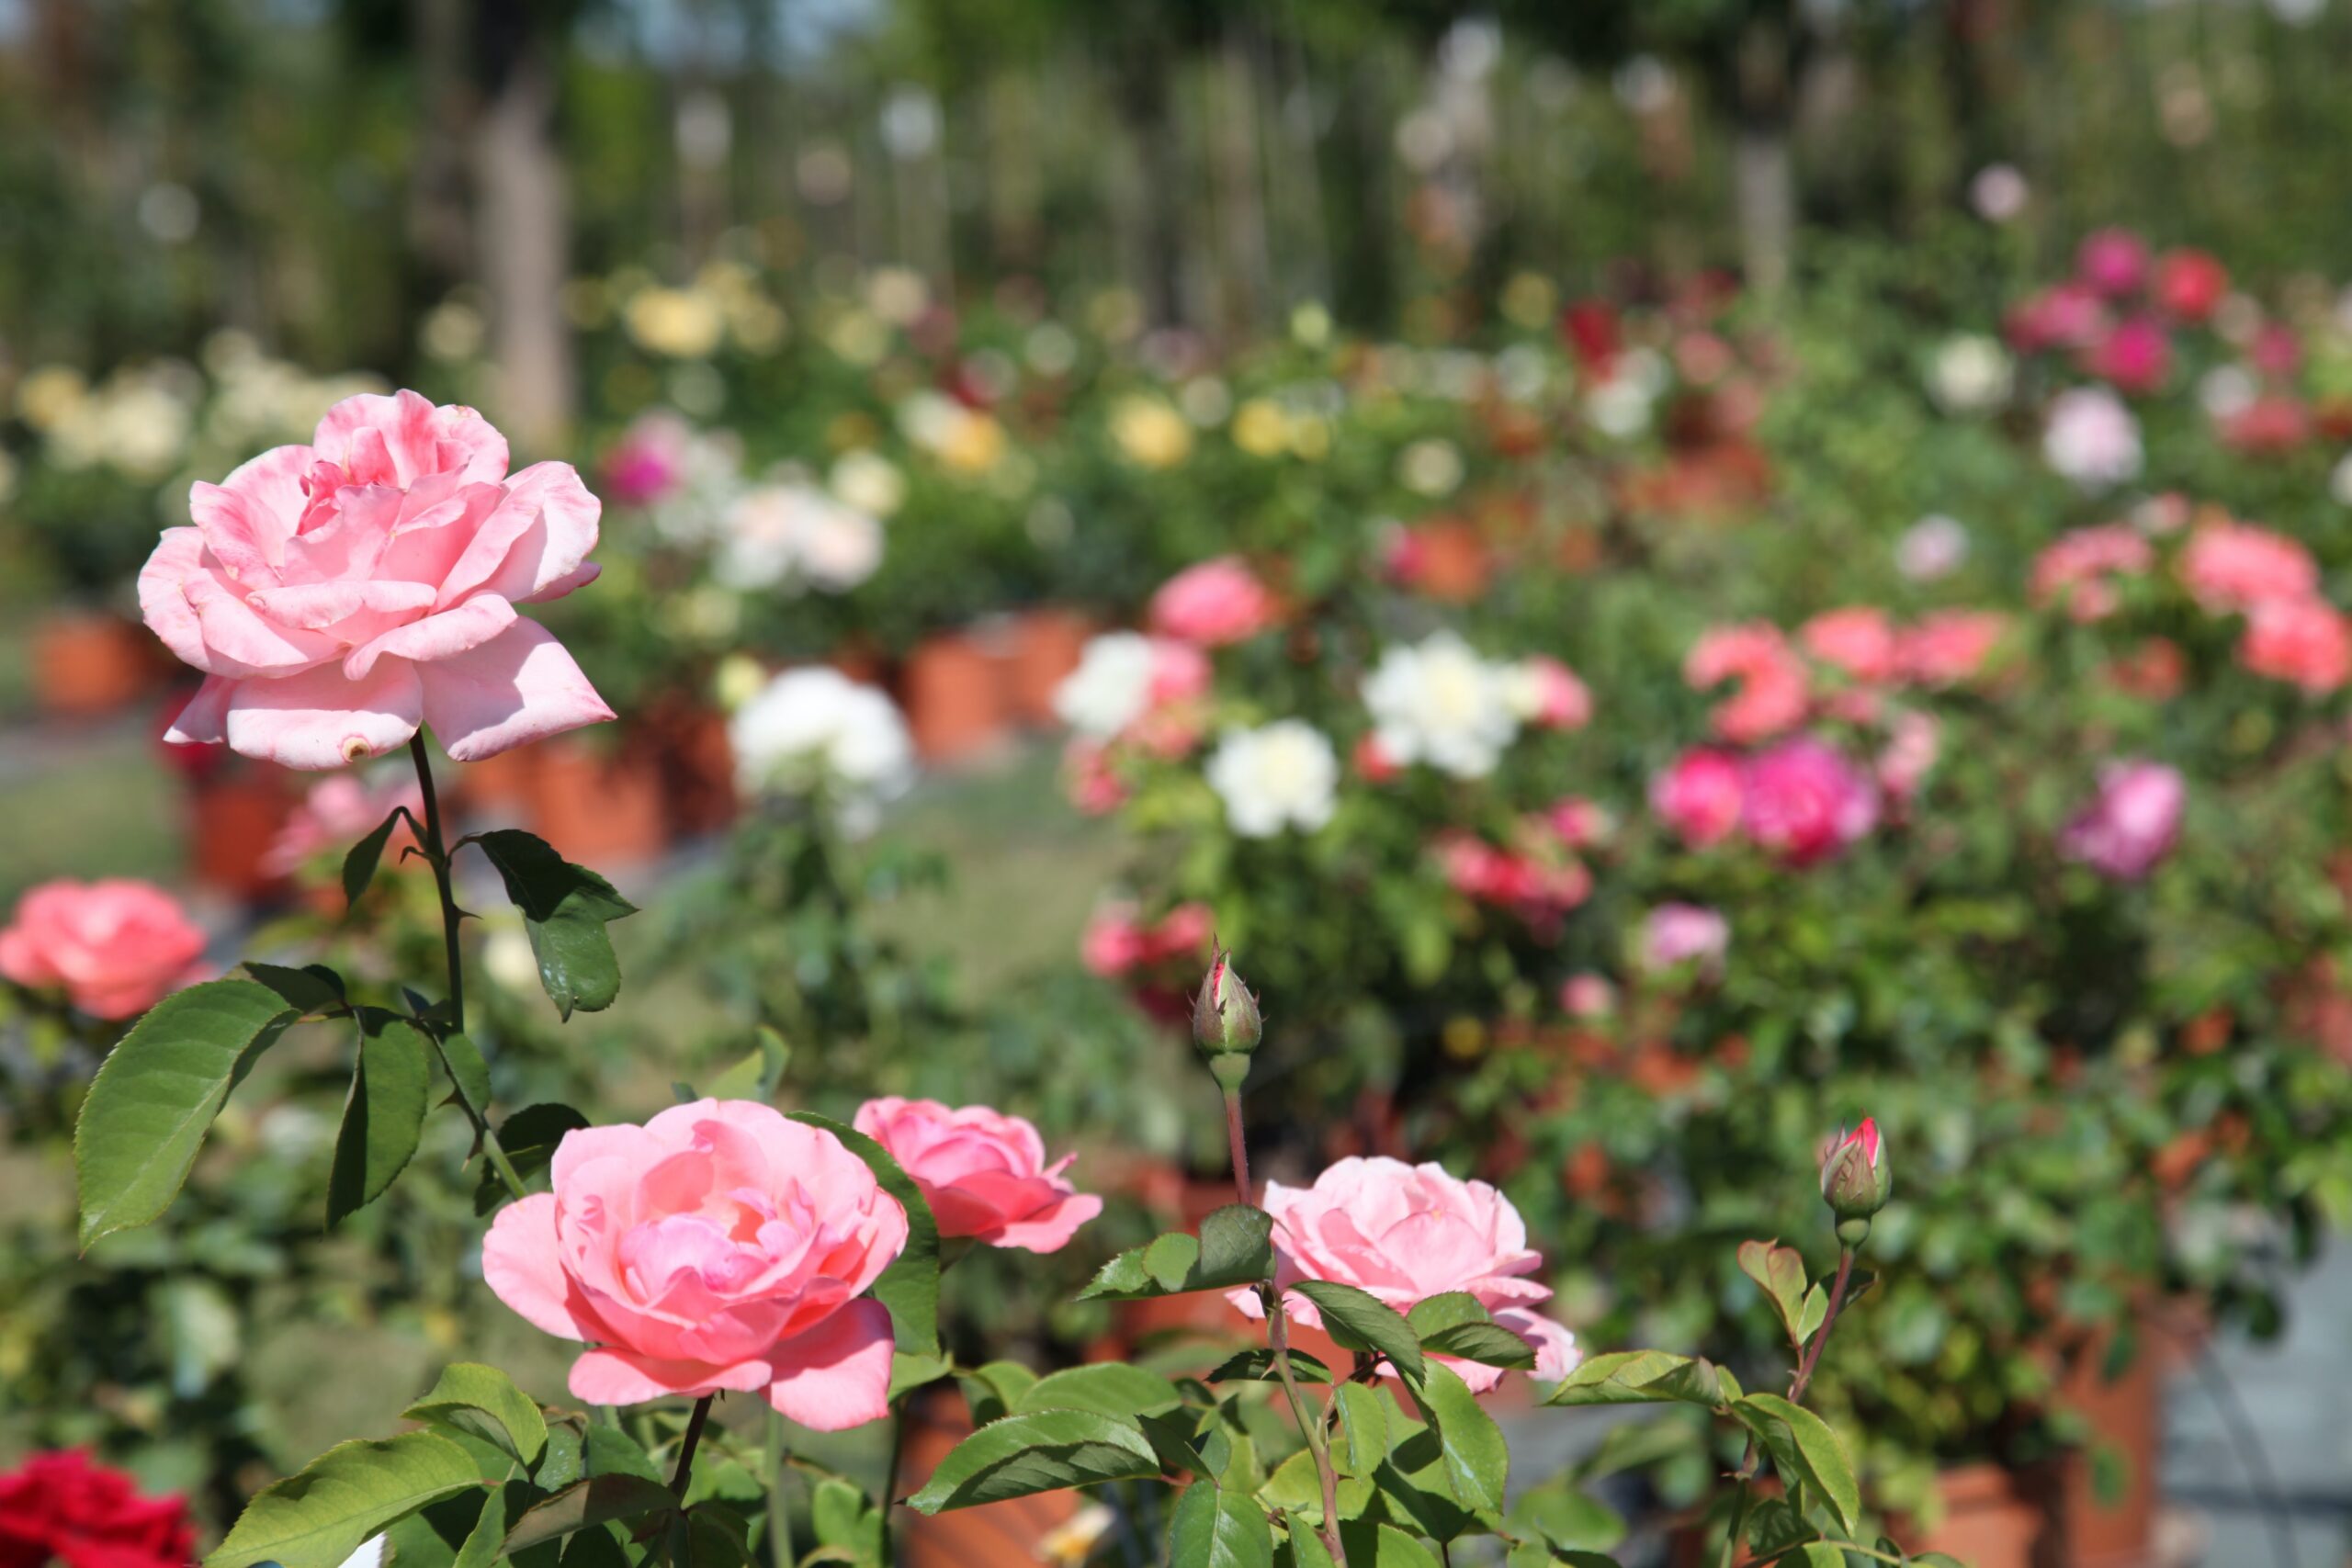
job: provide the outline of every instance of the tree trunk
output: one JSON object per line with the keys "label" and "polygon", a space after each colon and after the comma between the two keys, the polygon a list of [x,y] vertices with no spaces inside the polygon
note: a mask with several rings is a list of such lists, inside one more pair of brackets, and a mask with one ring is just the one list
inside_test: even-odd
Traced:
{"label": "tree trunk", "polygon": [[1796,199],[1791,141],[1792,102],[1789,39],[1781,25],[1768,19],[1751,23],[1741,39],[1736,65],[1738,124],[1735,151],[1735,199],[1745,279],[1749,288],[1767,298],[1778,294],[1787,282],[1796,228]]}
{"label": "tree trunk", "polygon": [[546,453],[559,449],[567,434],[573,405],[571,345],[560,299],[568,271],[568,209],[565,171],[551,134],[557,87],[552,62],[519,4],[488,6],[482,11],[487,102],[476,133],[478,260],[492,309],[497,414],[522,450]]}

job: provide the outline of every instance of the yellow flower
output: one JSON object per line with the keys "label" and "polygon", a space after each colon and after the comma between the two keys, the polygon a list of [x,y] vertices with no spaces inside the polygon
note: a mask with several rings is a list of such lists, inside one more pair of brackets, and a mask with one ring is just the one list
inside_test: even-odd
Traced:
{"label": "yellow flower", "polygon": [[1129,460],[1146,468],[1162,469],[1179,465],[1189,456],[1193,446],[1192,429],[1182,416],[1159,398],[1131,394],[1119,400],[1111,412],[1110,424],[1113,438]]}
{"label": "yellow flower", "polygon": [[672,288],[659,286],[643,289],[629,299],[625,313],[626,327],[632,339],[648,351],[673,358],[703,358],[714,351],[720,343],[726,323],[718,299],[706,290]]}
{"label": "yellow flower", "polygon": [[47,431],[70,415],[87,395],[87,384],[81,372],[70,367],[52,365],[35,369],[25,377],[17,389],[17,410],[28,424],[37,430]]}
{"label": "yellow flower", "polygon": [[1235,414],[1231,426],[1232,440],[1246,453],[1261,458],[1280,455],[1290,443],[1290,420],[1279,405],[1267,398],[1252,398],[1244,402]]}
{"label": "yellow flower", "polygon": [[1007,441],[1002,425],[990,415],[975,411],[966,411],[964,416],[952,423],[938,451],[942,462],[951,468],[968,473],[985,472],[996,467],[1005,455]]}
{"label": "yellow flower", "polygon": [[1515,324],[1529,330],[1540,330],[1550,323],[1556,303],[1556,292],[1550,280],[1536,273],[1521,271],[1511,277],[1502,293],[1501,309],[1506,317]]}

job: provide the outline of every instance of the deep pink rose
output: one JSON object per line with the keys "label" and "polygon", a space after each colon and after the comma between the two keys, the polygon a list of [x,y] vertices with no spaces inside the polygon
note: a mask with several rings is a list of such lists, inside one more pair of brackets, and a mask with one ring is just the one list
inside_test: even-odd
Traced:
{"label": "deep pink rose", "polygon": [[2125,525],[2111,524],[2069,531],[2045,547],[2034,560],[2029,589],[2034,604],[2045,605],[2063,602],[2072,619],[2090,623],[2111,615],[2120,603],[2114,580],[2143,577],[2154,566],[2154,549],[2142,533]]}
{"label": "deep pink rose", "polygon": [[2352,675],[2352,628],[2341,614],[2318,598],[2276,600],[2256,604],[2249,614],[2237,655],[2242,664],[2254,673],[2292,683],[2313,694],[2324,694],[2343,686]]}
{"label": "deep pink rose", "polygon": [[1877,683],[1892,680],[1896,672],[1896,635],[1886,612],[1874,607],[1856,606],[1824,612],[1799,627],[1799,640],[1813,657],[1838,670],[1858,682]]}
{"label": "deep pink rose", "polygon": [[1136,906],[1125,900],[1100,905],[1090,917],[1080,938],[1080,960],[1089,971],[1105,978],[1116,978],[1145,963],[1149,953],[1149,932],[1140,922]]}
{"label": "deep pink rose", "polygon": [[2090,288],[2108,297],[2129,295],[2140,289],[2146,280],[2149,267],[2149,251],[2144,242],[2131,231],[2115,227],[2094,231],[2083,240],[2077,254],[2077,276]]}
{"label": "deep pink rose", "polygon": [[601,467],[604,482],[615,500],[624,505],[647,506],[664,499],[682,486],[694,437],[692,428],[678,414],[659,409],[639,415],[606,452]]}
{"label": "deep pink rose", "polygon": [[114,1020],[137,1014],[190,978],[191,968],[203,953],[207,940],[171,896],[151,884],[127,878],[86,883],[61,879],[38,886],[22,895],[12,923],[0,932],[0,976],[33,990],[62,989],[74,1007],[96,1018]]}
{"label": "deep pink rose", "polygon": [[[1285,1292],[1301,1280],[1329,1280],[1360,1288],[1403,1314],[1428,1297],[1459,1291],[1475,1296],[1498,1324],[1527,1341],[1536,1355],[1532,1376],[1550,1381],[1566,1377],[1580,1359],[1570,1331],[1531,1309],[1553,1296],[1552,1289],[1530,1278],[1544,1265],[1541,1256],[1528,1247],[1525,1225],[1510,1200],[1483,1181],[1457,1179],[1433,1162],[1412,1167],[1394,1158],[1351,1156],[1329,1167],[1309,1189],[1268,1182],[1262,1205],[1273,1218],[1278,1286]],[[1501,1369],[1439,1356],[1475,1393],[1491,1390],[1501,1381]],[[1320,1312],[1301,1294],[1284,1293],[1283,1305],[1292,1321],[1320,1328]],[[1240,1289],[1227,1297],[1245,1315],[1262,1319],[1263,1306],[1254,1292]]]}
{"label": "deep pink rose", "polygon": [[471,408],[440,407],[408,391],[348,398],[325,413],[310,446],[277,446],[232,471],[221,486],[196,483],[189,501],[195,525],[167,529],[138,579],[145,621],[174,653],[209,676],[165,738],[179,744],[224,742],[238,752],[299,769],[327,770],[399,748],[428,722],[452,759],[476,761],[529,740],[614,716],[562,647],[514,606],[559,597],[593,580],[600,504],[566,463],[540,463],[508,478],[506,440]]}
{"label": "deep pink rose", "polygon": [[1723,840],[1736,829],[1742,813],[1743,784],[1740,761],[1725,751],[1702,748],[1687,750],[1652,782],[1650,795],[1653,810],[1684,842],[1699,848]]}
{"label": "deep pink rose", "polygon": [[1079,1193],[1064,1174],[1075,1154],[1047,1166],[1041,1138],[1030,1122],[981,1105],[953,1109],[936,1101],[885,1097],[867,1101],[855,1115],[854,1127],[882,1145],[922,1190],[944,1238],[967,1237],[993,1246],[1048,1254],[1069,1244],[1078,1227],[1101,1213],[1100,1197]]}
{"label": "deep pink rose", "polygon": [[1238,557],[1226,556],[1190,567],[1164,583],[1151,598],[1149,619],[1155,631],[1204,647],[1218,647],[1245,640],[1273,623],[1273,598]]}
{"label": "deep pink rose", "polygon": [[1645,918],[1641,934],[1640,955],[1643,966],[1655,974],[1688,963],[1695,963],[1703,976],[1719,976],[1727,951],[1730,933],[1727,920],[1716,910],[1686,903],[1671,902],[1655,907]]}
{"label": "deep pink rose", "polygon": [[0,1568],[185,1568],[196,1559],[196,1531],[184,1496],[142,1496],[130,1474],[95,1463],[85,1450],[35,1453],[15,1471],[0,1475]]}
{"label": "deep pink rose", "polygon": [[2184,248],[2165,253],[2157,264],[2153,291],[2160,307],[2170,316],[2184,322],[2201,322],[2211,316],[2228,290],[2228,274],[2221,263],[2206,252]]}
{"label": "deep pink rose", "polygon": [[482,1276],[502,1301],[543,1331],[596,1346],[575,1359],[568,1382],[572,1396],[587,1404],[623,1404],[721,1391],[759,1392],[786,1418],[818,1430],[838,1430],[884,1417],[894,1346],[890,1315],[864,1293],[905,1247],[906,1213],[836,1136],[755,1102],[705,1100],[664,1111],[647,1122],[569,1132],[552,1157],[552,1192],[522,1198],[501,1211],[483,1243]]}
{"label": "deep pink rose", "polygon": [[2007,631],[2009,622],[2002,613],[1992,611],[1947,610],[1930,614],[1899,635],[1897,660],[1906,680],[1930,686],[1949,686],[1967,680],[1978,673]]}
{"label": "deep pink rose", "polygon": [[1718,705],[1711,717],[1714,730],[1723,739],[1745,745],[1789,728],[1804,718],[1808,696],[1808,674],[1803,662],[1778,628],[1765,622],[1715,627],[1703,634],[1686,657],[1683,673],[1687,685],[1703,691],[1730,680],[1737,686],[1731,698]]}
{"label": "deep pink rose", "polygon": [[2148,316],[2132,316],[2120,322],[2091,347],[2085,357],[2085,368],[2127,394],[2143,395],[2160,389],[2171,368],[2171,344],[2161,324]]}
{"label": "deep pink rose", "polygon": [[2177,840],[2186,798],[2186,784],[2181,773],[2169,766],[2143,761],[2120,761],[2101,768],[2098,797],[2064,828],[2058,842],[2061,854],[2115,880],[2140,881],[2172,850]]}
{"label": "deep pink rose", "polygon": [[1877,823],[1880,808],[1879,790],[1872,777],[1828,745],[1808,736],[1786,740],[1748,761],[1742,780],[1742,825],[1747,836],[1759,846],[1797,865],[1813,864],[1835,855],[1868,833]]}
{"label": "deep pink rose", "polygon": [[2181,555],[2179,570],[2182,580],[2201,607],[2213,614],[2244,611],[2268,601],[2306,599],[2317,592],[2319,567],[2310,551],[2296,540],[2251,524],[2219,522],[2202,525],[2191,536]]}

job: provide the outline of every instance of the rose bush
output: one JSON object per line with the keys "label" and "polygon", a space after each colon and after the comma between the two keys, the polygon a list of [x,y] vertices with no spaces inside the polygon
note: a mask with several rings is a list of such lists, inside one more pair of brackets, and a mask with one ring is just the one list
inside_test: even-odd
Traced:
{"label": "rose bush", "polygon": [[992,1247],[1051,1253],[1069,1244],[1078,1228],[1102,1213],[1102,1199],[1077,1191],[1064,1173],[1076,1157],[1075,1154],[1048,1165],[1035,1125],[986,1106],[948,1107],[936,1101],[885,1097],[863,1104],[854,1117],[856,1130],[875,1139],[921,1188],[945,1239],[967,1238]]}

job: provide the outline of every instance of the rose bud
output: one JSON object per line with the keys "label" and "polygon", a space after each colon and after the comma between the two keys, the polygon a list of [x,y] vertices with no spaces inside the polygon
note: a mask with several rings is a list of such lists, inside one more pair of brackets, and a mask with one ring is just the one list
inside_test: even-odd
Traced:
{"label": "rose bud", "polygon": [[1884,1160],[1883,1144],[1873,1119],[1864,1118],[1860,1126],[1834,1140],[1825,1153],[1822,1167],[1823,1198],[1838,1218],[1838,1231],[1841,1241],[1855,1247],[1867,1235],[1871,1217],[1887,1203],[1892,1189],[1891,1168]]}
{"label": "rose bud", "polygon": [[1196,998],[1193,1020],[1194,1038],[1208,1060],[1211,1071],[1222,1087],[1237,1089],[1247,1074],[1250,1056],[1261,1039],[1262,1024],[1256,998],[1231,966],[1227,951],[1219,948]]}

